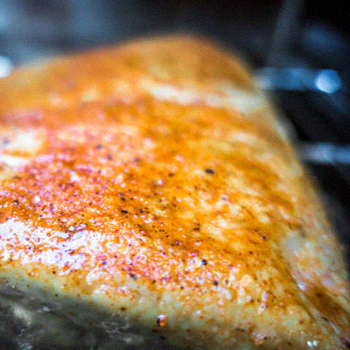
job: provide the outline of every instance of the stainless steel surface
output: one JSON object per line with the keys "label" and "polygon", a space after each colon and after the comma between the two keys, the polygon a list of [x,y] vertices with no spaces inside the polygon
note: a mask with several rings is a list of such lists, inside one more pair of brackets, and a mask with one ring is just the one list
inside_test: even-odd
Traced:
{"label": "stainless steel surface", "polygon": [[331,143],[319,143],[303,142],[298,143],[298,150],[301,157],[303,161],[310,163],[325,165],[350,165],[350,145],[339,145]]}
{"label": "stainless steel surface", "polygon": [[330,69],[324,69],[302,68],[295,67],[291,68],[264,67],[259,69],[255,72],[258,83],[262,89],[271,90],[303,91],[307,90],[331,94],[339,91],[345,88],[340,76],[336,70]]}

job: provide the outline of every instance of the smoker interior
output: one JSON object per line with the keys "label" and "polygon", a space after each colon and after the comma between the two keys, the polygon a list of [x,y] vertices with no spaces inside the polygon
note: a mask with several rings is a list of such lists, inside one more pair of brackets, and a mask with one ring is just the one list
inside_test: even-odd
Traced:
{"label": "smoker interior", "polygon": [[[0,0],[0,56],[6,64],[20,65],[49,56],[127,40],[141,35],[179,31],[204,35],[221,43],[242,57],[256,71],[264,67],[309,69],[314,70],[334,70],[341,79],[341,87],[335,92],[305,89],[270,89],[269,94],[283,114],[287,116],[295,128],[298,142],[312,144],[323,143],[345,146],[350,145],[350,99],[349,95],[350,69],[349,61],[350,53],[349,27],[350,19],[347,0],[317,2],[308,0],[190,1],[185,0],[149,1],[135,0],[101,1],[87,0],[76,1],[44,0]],[[306,160],[306,164],[317,180],[333,223],[343,242],[347,259],[350,264],[349,246],[350,242],[350,169],[349,162],[336,161],[322,162]]]}

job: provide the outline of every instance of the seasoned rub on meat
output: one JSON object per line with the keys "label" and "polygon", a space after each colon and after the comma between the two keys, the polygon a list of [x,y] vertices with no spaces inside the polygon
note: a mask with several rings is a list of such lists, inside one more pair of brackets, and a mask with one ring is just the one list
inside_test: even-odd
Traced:
{"label": "seasoned rub on meat", "polygon": [[1,336],[5,339],[13,324],[21,328],[10,340],[19,346],[25,342],[34,348],[43,348],[41,342],[64,349],[111,348],[180,349],[348,349],[350,345],[350,315],[349,284],[338,244],[313,185],[296,156],[281,121],[242,64],[223,49],[195,37],[172,36],[141,40],[132,43],[59,58],[39,66],[19,69],[0,82],[0,306],[3,313]]}

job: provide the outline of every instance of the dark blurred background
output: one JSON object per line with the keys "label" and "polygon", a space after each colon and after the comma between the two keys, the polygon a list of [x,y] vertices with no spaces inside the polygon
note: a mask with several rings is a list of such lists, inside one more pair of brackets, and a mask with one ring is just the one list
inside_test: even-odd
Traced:
{"label": "dark blurred background", "polygon": [[144,35],[180,31],[204,35],[221,43],[241,56],[252,68],[262,88],[268,91],[277,106],[289,119],[295,128],[300,155],[318,180],[323,192],[324,199],[333,222],[345,245],[350,245],[350,99],[349,91],[350,79],[350,2],[346,0],[324,0],[320,1],[302,0],[239,0],[225,1],[166,0],[160,1],[122,0],[0,0],[0,77],[8,75],[13,67],[50,56],[126,40]]}
{"label": "dark blurred background", "polygon": [[222,0],[201,1],[185,0],[156,0],[150,1],[138,0],[0,0],[0,53],[10,56],[16,65],[39,57],[123,40],[147,34],[168,32],[181,30],[204,34],[220,41],[232,48],[236,49],[254,65],[283,64],[286,57],[280,57],[287,55],[290,60],[288,64],[304,64],[304,54],[315,64],[326,67],[330,64],[342,65],[348,57],[349,51],[348,45],[350,20],[349,13],[350,4],[348,0],[324,0],[320,1],[302,0],[234,0],[230,1]]}

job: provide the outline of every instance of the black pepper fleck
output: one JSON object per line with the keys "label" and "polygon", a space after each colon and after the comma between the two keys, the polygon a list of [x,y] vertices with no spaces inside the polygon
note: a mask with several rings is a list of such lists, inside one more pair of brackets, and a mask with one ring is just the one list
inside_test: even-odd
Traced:
{"label": "black pepper fleck", "polygon": [[202,265],[207,265],[207,260],[203,259],[202,261]]}
{"label": "black pepper fleck", "polygon": [[123,209],[123,210],[120,211],[124,214],[128,214],[128,211]]}
{"label": "black pepper fleck", "polygon": [[214,174],[214,170],[210,168],[206,168],[205,171],[205,173],[210,174]]}
{"label": "black pepper fleck", "polygon": [[133,280],[137,280],[137,276],[135,274],[131,273],[129,275]]}
{"label": "black pepper fleck", "polygon": [[219,284],[217,280],[214,280],[213,283],[215,286],[219,286],[217,285]]}

